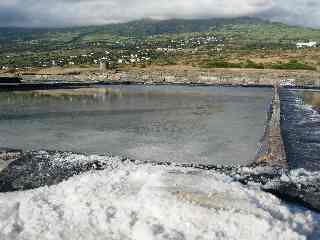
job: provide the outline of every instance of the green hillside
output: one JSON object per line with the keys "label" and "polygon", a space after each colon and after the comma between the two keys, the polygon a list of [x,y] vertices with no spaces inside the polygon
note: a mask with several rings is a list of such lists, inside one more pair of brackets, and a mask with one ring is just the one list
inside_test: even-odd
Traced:
{"label": "green hillside", "polygon": [[[215,67],[223,66],[232,67],[242,66],[260,68],[264,67],[291,68],[302,68],[298,63],[307,64],[303,69],[318,69],[320,65],[320,52],[313,49],[297,52],[296,45],[297,41],[315,41],[320,42],[320,30],[287,25],[279,23],[275,23],[255,18],[248,18],[222,19],[205,19],[187,20],[175,19],[159,21],[147,19],[125,23],[71,28],[50,29],[0,28],[0,67],[6,69],[24,67],[39,67],[81,65],[96,65],[99,59],[107,59],[113,66],[117,66],[119,59],[127,64],[137,65],[134,59],[144,62],[138,65],[153,64],[188,64]],[[291,61],[293,64],[285,65]],[[257,61],[256,65],[253,61]]]}
{"label": "green hillside", "polygon": [[111,41],[117,38],[144,38],[156,35],[164,35],[194,33],[201,33],[205,32],[212,33],[225,38],[232,38],[243,41],[256,42],[258,43],[262,41],[275,43],[280,42],[289,42],[301,40],[320,39],[320,30],[308,28],[296,27],[278,23],[273,23],[254,18],[238,18],[234,19],[213,19],[191,20],[182,20],[176,19],[160,21],[150,20],[147,19],[138,21],[134,21],[127,23],[113,24],[102,26],[94,26],[73,28],[55,29],[33,29],[11,28],[0,28],[0,43],[4,44],[13,43],[32,42],[71,43],[88,42],[101,41]]}

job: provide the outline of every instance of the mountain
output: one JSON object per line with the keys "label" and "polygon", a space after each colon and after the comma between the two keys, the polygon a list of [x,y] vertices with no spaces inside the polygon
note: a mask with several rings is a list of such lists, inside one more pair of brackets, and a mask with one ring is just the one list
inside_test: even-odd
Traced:
{"label": "mountain", "polygon": [[164,43],[164,45],[168,44],[171,40],[188,39],[201,35],[212,35],[222,40],[230,46],[237,46],[238,49],[275,49],[292,48],[299,41],[307,41],[311,40],[320,42],[320,30],[294,26],[290,26],[280,23],[276,23],[256,18],[244,17],[245,18],[223,19],[196,19],[192,20],[174,19],[160,21],[149,19],[145,19],[124,23],[95,26],[51,29],[37,28],[0,28],[0,58],[4,58],[8,55],[20,55],[23,53],[27,55],[38,52],[47,52],[63,50],[77,50],[91,49],[100,46],[100,48],[116,48],[121,47],[123,43],[128,47],[132,44],[143,43],[152,44],[156,41]]}
{"label": "mountain", "polygon": [[[101,58],[105,58],[111,52],[110,57],[114,61],[123,56],[128,56],[140,54],[147,55],[156,64],[175,64],[177,60],[182,61],[186,64],[191,62],[201,64],[212,59],[225,59],[225,62],[214,62],[209,66],[229,66],[227,61],[238,61],[245,55],[249,58],[262,58],[258,61],[265,62],[266,53],[270,55],[270,64],[278,64],[281,54],[281,61],[287,62],[298,59],[314,68],[320,60],[318,51],[300,52],[297,58],[296,43],[302,41],[313,41],[320,42],[320,30],[316,29],[285,25],[256,18],[244,17],[246,18],[222,19],[195,19],[191,20],[175,19],[157,21],[159,20],[145,19],[124,23],[94,26],[52,29],[38,28],[34,29],[26,28],[0,28],[0,67],[6,69],[8,66],[12,68],[35,66],[51,66],[59,62],[59,65],[89,65]],[[249,62],[251,67],[263,67],[258,64],[254,66],[253,62]],[[166,54],[164,49],[171,49],[170,54]],[[272,58],[271,54],[277,54],[278,58]],[[292,62],[295,68],[299,62]],[[194,52],[198,55],[191,59]],[[286,55],[289,50],[293,55]]]}
{"label": "mountain", "polygon": [[223,19],[203,19],[187,20],[179,19],[161,20],[144,19],[125,23],[111,24],[99,26],[76,27],[70,28],[51,28],[47,29],[43,28],[0,28],[0,39],[22,40],[27,40],[35,38],[40,38],[49,33],[62,33],[60,34],[68,33],[81,34],[104,33],[121,36],[131,37],[167,34],[174,34],[196,32],[206,32],[212,30],[218,29],[226,25],[235,24],[248,24],[267,23],[269,22],[254,18],[247,18]]}
{"label": "mountain", "polygon": [[52,29],[8,28],[0,28],[0,43],[32,41],[68,42],[95,41],[109,39],[113,37],[139,37],[141,38],[156,35],[178,34],[191,33],[212,32],[227,36],[234,36],[247,34],[253,38],[255,34],[260,39],[262,35],[266,35],[266,37],[282,39],[297,39],[320,38],[320,30],[308,28],[289,26],[279,23],[274,23],[256,18],[244,17],[246,18],[222,19],[202,19],[190,20],[174,19],[161,21],[146,19],[126,23],[112,24],[101,26],[94,26],[70,28]]}
{"label": "mountain", "polygon": [[156,20],[146,19],[120,24],[114,24],[108,25],[96,30],[100,31],[104,31],[106,33],[115,34],[121,36],[134,36],[132,37],[140,36],[144,37],[149,36],[167,34],[176,34],[198,32],[207,32],[216,30],[220,29],[224,26],[228,25],[241,24],[249,24],[266,23],[268,22],[255,18],[250,18],[246,18],[224,19],[198,19],[192,20],[174,19],[158,21]]}

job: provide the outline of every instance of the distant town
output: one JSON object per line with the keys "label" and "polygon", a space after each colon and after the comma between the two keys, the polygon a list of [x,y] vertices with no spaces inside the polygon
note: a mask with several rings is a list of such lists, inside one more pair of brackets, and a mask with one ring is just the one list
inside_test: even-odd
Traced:
{"label": "distant town", "polygon": [[[167,65],[180,65],[205,68],[250,68],[318,70],[320,66],[320,31],[290,26],[248,18],[238,20],[219,22],[215,20],[200,22],[179,20],[170,22],[152,22],[144,21],[112,26],[107,30],[103,27],[92,27],[76,29],[59,30],[32,32],[22,32],[16,36],[2,35],[0,30],[0,70],[6,72],[13,72],[30,71],[34,69],[55,67],[68,68],[78,67],[89,68],[95,67],[101,70],[135,67],[145,68],[152,65],[162,66]],[[130,30],[136,27],[136,31]]]}
{"label": "distant town", "polygon": [[102,65],[108,68],[112,68],[117,65],[142,64],[149,64],[164,56],[168,56],[180,53],[187,53],[191,50],[196,53],[200,47],[209,46],[218,52],[223,50],[224,46],[224,40],[210,35],[206,36],[202,36],[185,39],[172,39],[165,42],[151,38],[151,42],[147,40],[143,41],[125,42],[117,41],[111,45],[105,46],[107,50],[103,51],[104,43],[97,42],[97,43],[90,44],[85,48],[99,48],[99,51],[90,51],[78,55],[56,56],[50,56],[40,59],[34,59],[31,61],[19,64],[14,61],[16,57],[14,54],[5,56],[9,64],[1,66],[4,71],[13,67],[18,68],[47,67],[61,66],[88,65]]}

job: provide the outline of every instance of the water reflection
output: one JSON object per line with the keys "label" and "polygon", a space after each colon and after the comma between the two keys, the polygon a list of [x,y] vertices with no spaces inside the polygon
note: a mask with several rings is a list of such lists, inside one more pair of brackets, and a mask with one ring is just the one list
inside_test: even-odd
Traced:
{"label": "water reflection", "polygon": [[267,107],[273,92],[268,89],[168,86],[109,86],[107,87],[89,88],[73,90],[59,90],[5,93],[0,93],[0,146],[13,147],[28,149],[55,149],[94,153],[111,153],[115,155],[122,155],[141,160],[186,162],[199,162],[209,164],[244,164],[253,159],[259,141],[263,133]]}

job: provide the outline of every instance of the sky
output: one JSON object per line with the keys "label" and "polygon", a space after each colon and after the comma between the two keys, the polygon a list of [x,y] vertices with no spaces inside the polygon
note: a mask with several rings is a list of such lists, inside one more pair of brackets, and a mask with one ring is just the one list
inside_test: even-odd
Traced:
{"label": "sky", "polygon": [[197,18],[227,18],[247,16],[256,16],[262,18],[294,25],[299,25],[320,28],[320,0],[0,0],[0,26],[39,27],[59,27],[70,26],[93,25],[123,22],[145,18],[163,19],[178,18],[192,19]]}

